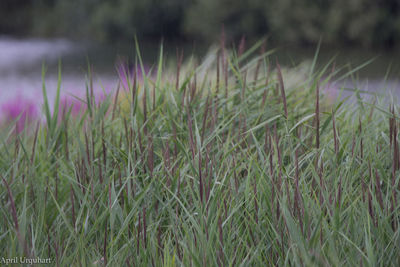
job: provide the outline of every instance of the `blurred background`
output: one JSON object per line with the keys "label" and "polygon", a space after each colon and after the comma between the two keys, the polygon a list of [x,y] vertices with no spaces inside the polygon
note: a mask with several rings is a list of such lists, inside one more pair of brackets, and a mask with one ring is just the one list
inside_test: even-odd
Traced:
{"label": "blurred background", "polygon": [[360,72],[361,79],[368,79],[369,84],[380,83],[390,67],[389,83],[395,87],[400,68],[398,60],[400,53],[400,0],[394,0],[225,0],[11,0],[0,0],[0,96],[2,100],[20,95],[36,98],[41,86],[41,66],[44,61],[48,66],[47,82],[50,88],[56,84],[55,72],[58,59],[62,58],[63,72],[63,86],[67,91],[76,92],[82,89],[88,62],[92,64],[104,83],[112,86],[115,82],[115,63],[120,59],[128,59],[134,56],[134,35],[138,38],[145,61],[151,64],[157,58],[159,46],[162,40],[168,57],[174,58],[176,47],[184,49],[186,55],[195,54],[201,57],[212,43],[218,43],[223,27],[228,44],[237,45],[240,39],[244,36],[249,44],[253,43],[263,37],[267,37],[269,48],[279,48],[278,55],[282,64],[292,65],[312,57],[320,40],[322,45],[319,60],[322,64],[336,55],[337,65],[350,63],[355,66],[376,57],[372,64]]}
{"label": "blurred background", "polygon": [[158,41],[161,37],[168,40],[190,41],[195,40],[202,43],[208,43],[216,40],[221,32],[221,26],[225,25],[226,36],[238,40],[243,34],[250,38],[257,38],[268,35],[272,41],[279,43],[295,43],[299,45],[316,44],[322,36],[325,44],[393,48],[400,43],[400,2],[396,0],[295,0],[250,0],[246,1],[234,0],[84,0],[2,0],[0,14],[0,33],[18,36],[65,37],[81,40],[93,40],[105,42],[124,41],[131,41],[135,34],[141,39],[148,39]]}

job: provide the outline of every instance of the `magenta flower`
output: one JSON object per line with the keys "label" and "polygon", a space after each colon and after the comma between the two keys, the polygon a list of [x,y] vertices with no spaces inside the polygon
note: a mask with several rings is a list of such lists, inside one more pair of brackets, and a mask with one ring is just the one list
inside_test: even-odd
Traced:
{"label": "magenta flower", "polygon": [[71,110],[71,116],[73,117],[77,117],[77,116],[85,111],[87,107],[86,108],[86,103],[82,102],[84,101],[74,97],[63,97],[60,102],[59,115],[59,119],[69,111],[70,108]]}
{"label": "magenta flower", "polygon": [[107,96],[107,95],[102,92],[97,92],[99,93],[95,93],[95,102],[97,105],[101,103],[106,100]]}
{"label": "magenta flower", "polygon": [[[70,112],[71,117],[77,117],[85,112],[87,108],[86,99],[86,97],[66,96],[65,96],[60,100],[59,113],[59,120],[63,118],[67,112],[71,109],[71,114]],[[95,104],[98,105],[106,99],[107,95],[106,95],[102,92],[96,92],[94,96]]]}
{"label": "magenta flower", "polygon": [[37,107],[33,101],[19,97],[16,98],[2,105],[1,109],[3,122],[9,123],[14,122],[16,123],[16,132],[19,133],[24,129],[25,125],[29,124],[34,121],[38,119],[38,112]]}
{"label": "magenta flower", "polygon": [[[129,65],[122,62],[118,63],[117,64],[117,70],[120,80],[121,83],[124,89],[127,90],[129,89],[128,83],[128,81],[131,86],[133,86],[135,73],[135,68],[133,67],[129,67]],[[137,81],[142,81],[144,76],[142,70],[140,66],[139,65],[136,69]],[[150,71],[149,67],[148,66],[144,66],[145,75],[149,75]]]}

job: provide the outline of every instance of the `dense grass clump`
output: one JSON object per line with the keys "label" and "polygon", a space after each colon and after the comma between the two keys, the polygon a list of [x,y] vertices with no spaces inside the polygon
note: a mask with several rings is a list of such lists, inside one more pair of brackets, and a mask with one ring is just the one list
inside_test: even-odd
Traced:
{"label": "dense grass clump", "polygon": [[249,57],[257,48],[248,51],[230,52],[223,47],[199,65],[192,61],[184,65],[179,59],[176,70],[166,69],[162,53],[158,64],[141,77],[125,72],[127,88],[96,102],[89,84],[83,110],[78,116],[71,116],[72,107],[60,109],[59,93],[51,110],[45,98],[46,123],[31,127],[17,134],[12,127],[3,129],[0,156],[1,190],[0,248],[3,257],[51,258],[54,265],[163,266],[263,266],[267,265],[348,266],[400,265],[399,230],[399,171],[400,163],[398,137],[399,120],[397,107],[380,101],[370,104],[361,99],[348,103],[328,98],[324,90],[339,71],[329,64],[317,71],[315,61],[308,68],[296,70],[296,80],[262,49],[259,56]]}

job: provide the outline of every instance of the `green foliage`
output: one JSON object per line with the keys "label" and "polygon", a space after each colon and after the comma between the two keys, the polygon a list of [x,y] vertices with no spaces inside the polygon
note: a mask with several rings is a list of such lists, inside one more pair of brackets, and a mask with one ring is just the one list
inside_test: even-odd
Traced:
{"label": "green foliage", "polygon": [[2,0],[0,3],[0,34],[13,34],[11,33],[27,34],[32,29],[28,26],[31,24],[31,20],[33,16],[32,12],[33,0]]}
{"label": "green foliage", "polygon": [[358,44],[367,46],[398,43],[400,39],[400,22],[399,18],[400,6],[396,1],[388,1],[383,2],[368,0],[348,1],[344,0],[326,1],[314,1],[302,0],[298,1],[288,0],[274,0],[264,1],[260,0],[242,1],[207,1],[198,0],[186,14],[185,27],[186,31],[194,36],[198,35],[214,41],[220,32],[220,28],[215,26],[223,23],[228,33],[237,38],[241,38],[241,35],[254,36],[270,34],[273,40],[280,42],[309,43],[317,43],[322,36],[325,43]]}
{"label": "green foliage", "polygon": [[40,34],[66,34],[70,36],[84,38],[96,38],[102,40],[113,41],[117,39],[126,39],[131,41],[135,35],[149,37],[158,36],[179,36],[183,10],[185,7],[185,1],[174,0],[170,1],[150,0],[141,0],[135,1],[125,0],[109,1],[103,0],[99,1],[87,0],[82,1],[76,0],[66,1],[60,0],[56,1],[44,2],[36,7],[36,12],[41,15],[34,17],[35,31]]}
{"label": "green foliage", "polygon": [[400,40],[400,4],[395,0],[376,1],[372,0],[358,0],[354,1],[340,0],[329,1],[291,0],[252,0],[248,1],[232,0],[172,0],[168,1],[156,0],[55,0],[25,1],[5,0],[0,2],[0,33],[34,33],[44,35],[65,35],[77,38],[87,38],[108,41],[123,39],[131,41],[135,35],[148,38],[167,38],[196,39],[201,41],[210,42],[217,40],[224,25],[227,36],[237,40],[243,35],[252,38],[268,35],[276,42],[317,43],[322,36],[325,43],[338,44],[356,44],[368,47],[376,45],[397,45]]}
{"label": "green foliage", "polygon": [[340,0],[329,1],[291,0],[252,0],[248,1],[234,0],[172,0],[168,1],[156,0],[115,0],[44,0],[42,1],[32,1],[9,4],[0,11],[0,26],[13,25],[15,31],[30,31],[46,35],[56,34],[82,38],[95,38],[99,40],[113,41],[123,39],[131,41],[135,35],[148,38],[161,37],[167,38],[196,39],[202,41],[211,42],[218,39],[223,24],[228,37],[238,40],[243,35],[249,38],[256,38],[270,34],[272,40],[281,43],[288,42],[301,43],[317,43],[322,36],[325,43],[338,44],[356,44],[368,47],[376,45],[397,45],[400,40],[400,4],[395,0],[376,1],[372,0],[358,0],[354,1]]}
{"label": "green foliage", "polygon": [[[399,136],[398,105],[387,107],[387,103],[379,100],[372,104],[360,98],[349,104],[340,98],[336,101],[327,98],[322,90],[341,69],[331,73],[330,63],[317,70],[315,63],[305,69],[270,71],[270,52],[250,58],[251,53],[236,54],[225,51],[222,58],[211,53],[204,64],[186,64],[179,67],[178,83],[171,78],[172,69],[166,69],[162,51],[152,75],[139,80],[141,92],[131,83],[127,93],[131,112],[122,114],[116,96],[109,96],[102,102],[96,103],[91,92],[87,94],[88,110],[76,117],[63,114],[57,121],[57,114],[50,115],[49,103],[44,104],[48,122],[32,132],[28,129],[20,135],[15,135],[12,129],[1,129],[0,160],[1,187],[0,250],[5,258],[20,256],[51,258],[53,265],[68,266],[106,265],[111,266],[133,265],[138,266],[264,266],[268,265],[289,266],[398,266],[400,260],[399,211]],[[282,104],[287,103],[287,115]],[[218,58],[227,60],[216,63]]]}

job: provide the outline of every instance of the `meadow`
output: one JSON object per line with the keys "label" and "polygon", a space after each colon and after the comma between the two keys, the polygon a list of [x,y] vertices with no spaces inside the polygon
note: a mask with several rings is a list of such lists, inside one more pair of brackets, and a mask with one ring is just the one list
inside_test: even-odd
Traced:
{"label": "meadow", "polygon": [[59,266],[365,266],[396,266],[400,265],[399,208],[399,115],[397,103],[374,97],[372,102],[363,98],[355,88],[353,102],[342,96],[339,87],[335,96],[328,91],[332,83],[353,75],[358,68],[349,70],[334,65],[333,60],[317,68],[317,54],[312,63],[293,69],[280,67],[278,59],[259,42],[251,48],[226,49],[223,44],[200,63],[193,57],[184,62],[179,52],[175,65],[166,64],[161,46],[159,60],[146,71],[138,53],[134,71],[120,70],[121,83],[115,93],[95,98],[89,77],[86,87],[86,97],[67,103],[60,100],[61,71],[55,101],[47,100],[47,87],[43,84],[43,120],[28,120],[25,113],[1,126],[0,160],[1,188],[0,247],[1,257],[51,258],[52,265]]}

